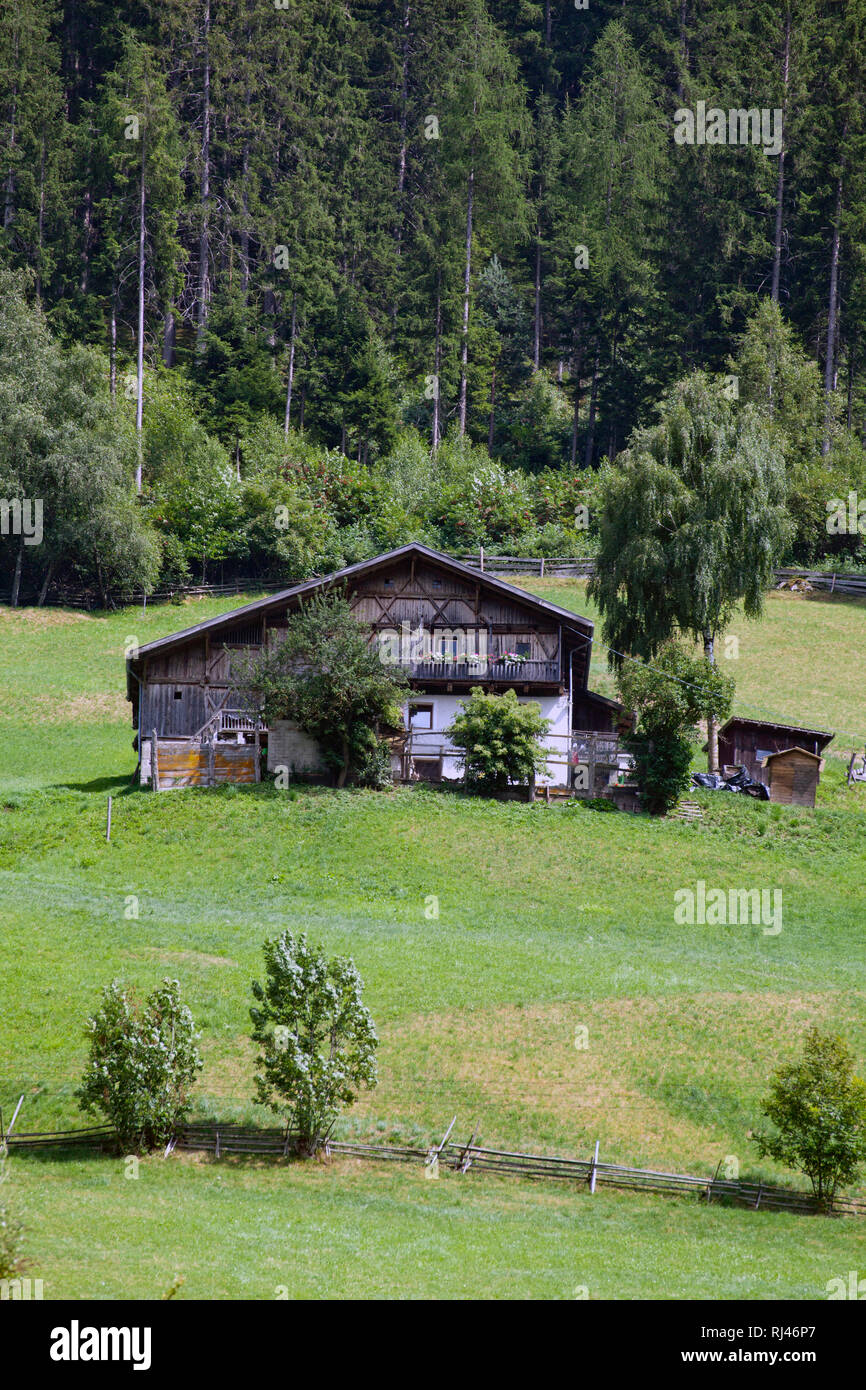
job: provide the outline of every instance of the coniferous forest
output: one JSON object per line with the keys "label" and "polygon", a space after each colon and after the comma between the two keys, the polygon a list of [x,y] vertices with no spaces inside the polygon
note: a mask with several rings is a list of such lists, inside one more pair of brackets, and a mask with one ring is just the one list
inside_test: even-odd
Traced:
{"label": "coniferous forest", "polygon": [[791,530],[787,561],[863,560],[860,529],[827,529],[829,499],[866,496],[866,0],[640,0],[349,0],[128,0],[6,0],[0,21],[0,498],[44,500],[44,541],[35,547],[5,530],[0,542],[0,586],[13,601],[48,601],[59,581],[85,583],[111,596],[235,574],[292,582],[416,538],[456,552],[483,545],[516,554],[592,554],[598,482],[675,382],[698,370],[724,378],[736,399],[759,405],[784,452]]}

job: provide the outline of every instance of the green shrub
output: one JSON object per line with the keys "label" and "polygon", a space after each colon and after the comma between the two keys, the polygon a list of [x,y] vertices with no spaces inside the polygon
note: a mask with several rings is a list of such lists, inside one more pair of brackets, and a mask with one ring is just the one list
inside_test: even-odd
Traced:
{"label": "green shrub", "polygon": [[231,677],[240,697],[262,711],[268,724],[288,718],[318,742],[325,762],[336,772],[338,787],[350,780],[360,785],[380,785],[387,751],[384,734],[403,727],[401,702],[407,683],[401,666],[385,664],[342,596],[317,593],[290,617],[286,638],[277,646],[252,657],[248,652],[234,661]]}
{"label": "green shrub", "polygon": [[772,1078],[769,1095],[763,1103],[762,1112],[776,1128],[771,1132],[759,1131],[754,1136],[760,1157],[768,1156],[804,1173],[811,1181],[814,1193],[822,1203],[831,1203],[838,1187],[852,1183],[858,1176],[860,1165],[866,1158],[866,1082],[854,1074],[854,1055],[842,1038],[812,1028],[806,1036],[802,1061],[779,1066]]}
{"label": "green shrub", "polygon": [[146,1150],[165,1143],[188,1109],[190,1091],[202,1063],[197,1046],[198,1038],[191,1013],[180,1001],[180,986],[177,980],[164,979],[142,1005],[117,981],[104,988],[100,1007],[86,1025],[91,1050],[82,1083],[75,1094],[86,1112],[101,1113],[115,1127],[123,1148]]}
{"label": "green shrub", "polygon": [[511,784],[525,784],[546,765],[547,753],[539,742],[549,728],[551,722],[543,717],[537,703],[520,704],[514,691],[510,690],[501,695],[487,694],[479,687],[474,687],[468,700],[460,701],[461,711],[446,732],[456,747],[462,750],[460,761],[464,768],[467,785],[483,793],[502,792]]}
{"label": "green shrub", "polygon": [[341,1108],[354,1102],[362,1086],[370,1089],[378,1081],[375,1054],[379,1043],[372,1019],[362,1000],[363,982],[353,962],[344,956],[327,959],[321,947],[310,947],[306,935],[296,937],[289,930],[263,944],[267,983],[253,982],[252,988],[257,1004],[251,1008],[252,1037],[261,1050],[257,1060],[261,1070],[255,1077],[257,1101],[278,1113],[287,1114],[290,1126],[297,1131],[301,1151],[309,1156],[316,1151]]}
{"label": "green shrub", "polygon": [[734,681],[703,657],[697,657],[673,640],[663,646],[652,665],[626,660],[618,673],[618,685],[625,708],[638,714],[638,728],[623,741],[634,759],[637,780],[640,787],[643,807],[652,814],[663,814],[672,808],[689,786],[693,741],[697,734],[697,719],[710,715],[718,721],[727,717],[733,697]]}

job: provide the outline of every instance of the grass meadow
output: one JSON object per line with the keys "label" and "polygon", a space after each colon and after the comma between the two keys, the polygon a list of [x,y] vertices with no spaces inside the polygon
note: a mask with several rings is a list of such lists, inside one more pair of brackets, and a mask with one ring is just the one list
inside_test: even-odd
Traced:
{"label": "grass meadow", "polygon": [[[770,594],[763,622],[731,625],[739,639],[737,709],[840,729],[812,812],[706,792],[702,824],[487,801],[418,786],[382,793],[223,787],[153,795],[132,785],[135,757],[124,689],[124,649],[239,605],[243,598],[98,614],[0,609],[0,883],[3,933],[0,1008],[0,1099],[5,1117],[23,1092],[22,1129],[81,1123],[74,1095],[85,1053],[82,1025],[103,984],[119,976],[146,990],[167,973],[179,979],[201,1030],[205,1061],[196,1104],[200,1116],[268,1121],[251,1102],[250,981],[261,973],[261,940],[290,926],[357,960],[380,1036],[380,1082],[341,1123],[341,1133],[419,1143],[439,1136],[456,1111],[459,1138],[479,1125],[484,1142],[585,1156],[599,1139],[602,1159],[712,1174],[720,1159],[737,1159],[741,1175],[788,1181],[792,1175],[756,1159],[750,1139],[770,1070],[796,1053],[810,1023],[840,1030],[866,1063],[866,975],[864,971],[866,787],[845,788],[847,754],[866,739],[866,604]],[[158,1298],[180,1277],[179,1297],[495,1297],[596,1298],[824,1298],[827,1280],[865,1266],[866,1223],[709,1208],[693,1200],[586,1191],[472,1174],[427,1181],[418,1170],[367,1163],[291,1164],[181,1156],[146,1158],[132,1180],[122,1158],[12,1158],[7,1189],[25,1213],[29,1253],[48,1297]],[[675,925],[673,893],[702,879],[710,886],[781,890],[783,929]],[[580,583],[526,580],[534,592],[593,616]],[[106,794],[114,795],[112,841],[105,843]],[[590,684],[609,689],[602,654]]]}

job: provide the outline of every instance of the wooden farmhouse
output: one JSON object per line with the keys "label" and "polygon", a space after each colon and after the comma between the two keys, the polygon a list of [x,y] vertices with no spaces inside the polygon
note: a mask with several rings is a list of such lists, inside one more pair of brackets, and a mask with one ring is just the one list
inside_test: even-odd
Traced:
{"label": "wooden farmhouse", "polygon": [[831,732],[734,716],[728,719],[718,730],[719,760],[721,766],[744,766],[752,779],[769,785],[764,774],[764,764],[769,755],[797,748],[810,752],[820,760],[820,756],[835,735]]}
{"label": "wooden farmhouse", "polygon": [[780,803],[814,807],[819,776],[824,766],[824,761],[820,756],[799,747],[793,747],[769,754],[762,761],[763,780],[769,791],[771,801]]}
{"label": "wooden farmhouse", "polygon": [[[266,750],[268,770],[286,766],[290,776],[324,774],[320,751],[308,737],[286,722],[269,730],[232,687],[229,667],[234,653],[280,643],[292,614],[308,595],[323,589],[343,593],[385,661],[397,661],[409,675],[412,691],[404,707],[405,735],[395,742],[392,765],[395,780],[457,780],[462,773],[445,731],[473,686],[500,693],[513,688],[521,700],[537,702],[550,725],[545,783],[592,795],[623,778],[615,731],[623,716],[621,706],[587,689],[594,623],[415,542],[322,578],[317,578],[140,647],[127,661],[127,694],[131,702],[142,781],[158,787],[259,780]],[[587,746],[593,756],[591,784],[575,779],[575,767]]]}

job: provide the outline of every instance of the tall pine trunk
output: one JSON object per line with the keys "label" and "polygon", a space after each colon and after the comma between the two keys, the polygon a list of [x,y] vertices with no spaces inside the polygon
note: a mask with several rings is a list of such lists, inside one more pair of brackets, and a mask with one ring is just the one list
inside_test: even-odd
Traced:
{"label": "tall pine trunk", "polygon": [[584,456],[584,468],[590,468],[593,459],[597,408],[600,353],[600,347],[598,337],[595,338],[595,351],[591,386],[587,437]]}
{"label": "tall pine trunk", "polygon": [[201,163],[200,187],[201,219],[199,242],[199,273],[198,296],[196,313],[197,327],[196,352],[201,353],[204,349],[204,337],[207,318],[207,307],[209,280],[210,237],[209,232],[211,111],[210,90],[210,33],[211,13],[210,0],[204,0],[204,54]]}
{"label": "tall pine trunk", "polygon": [[168,309],[165,314],[163,332],[163,343],[162,356],[163,364],[169,368],[174,365],[176,341],[176,319],[173,309]]}
{"label": "tall pine trunk", "polygon": [[473,162],[470,169],[467,193],[467,210],[462,329],[460,386],[459,399],[459,421],[458,430],[461,437],[465,434],[467,413],[468,343],[469,313],[471,270],[471,252],[473,221],[474,183],[475,175],[473,150]]}
{"label": "tall pine trunk", "polygon": [[[18,86],[15,80],[11,93],[10,130],[8,147],[9,157],[8,171],[5,186],[3,224],[4,230],[10,227],[13,217],[14,195],[14,162],[15,156]],[[19,68],[19,46],[20,40],[19,31],[16,27],[14,46],[14,56],[12,62],[12,73],[17,75]]]}
{"label": "tall pine trunk", "polygon": [[771,296],[773,302],[778,303],[779,296],[784,197],[785,131],[788,103],[791,25],[790,6],[786,14],[785,37],[783,64],[782,145],[779,157],[776,197],[776,208]]}
{"label": "tall pine trunk", "polygon": [[112,287],[110,318],[109,367],[109,374],[110,396],[113,404],[116,399],[117,371],[117,301],[118,291],[116,275]]}
{"label": "tall pine trunk", "polygon": [[89,286],[90,251],[93,238],[93,198],[92,189],[89,183],[84,191],[82,214],[82,230],[81,273],[79,283],[79,288],[82,295],[86,294]]}
{"label": "tall pine trunk", "polygon": [[296,337],[296,295],[293,291],[292,302],[290,336],[290,346],[287,389],[284,419],[284,435],[288,436],[290,428],[290,422],[293,386]]}
{"label": "tall pine trunk", "polygon": [[400,144],[398,163],[397,194],[396,209],[397,213],[396,240],[397,254],[401,254],[403,230],[403,198],[406,180],[407,156],[408,92],[411,9],[410,2],[406,0],[402,21],[403,29],[401,61],[400,114],[399,116]]}
{"label": "tall pine trunk", "polygon": [[441,269],[437,269],[436,285],[435,336],[434,351],[434,385],[432,435],[432,450],[435,454],[439,446],[441,436],[440,393],[441,341]]}
{"label": "tall pine trunk", "polygon": [[578,306],[578,316],[574,331],[574,338],[572,360],[572,366],[574,381],[574,401],[571,454],[571,465],[574,470],[577,466],[577,452],[581,395],[581,379],[583,352],[582,334],[583,304]]}
{"label": "tall pine trunk", "polygon": [[136,372],[137,388],[136,413],[136,440],[137,448],[136,471],[136,491],[140,494],[142,490],[143,464],[143,354],[144,332],[145,266],[146,160],[146,132],[143,130],[139,190],[138,282],[138,310]]}
{"label": "tall pine trunk", "polygon": [[536,232],[536,244],[534,290],[533,357],[533,364],[535,373],[539,370],[540,362],[541,327],[541,231],[539,223]]}
{"label": "tall pine trunk", "polygon": [[[824,382],[825,402],[825,422],[822,455],[829,455],[832,412],[831,402],[835,383],[835,368],[838,312],[838,280],[840,249],[843,188],[843,173],[840,169],[837,181],[830,268],[830,276]],[[843,139],[847,129],[846,123]]]}
{"label": "tall pine trunk", "polygon": [[852,426],[853,402],[854,366],[854,353],[852,345],[848,344],[847,349],[847,356],[848,360],[847,365],[847,393],[846,426],[850,433]]}
{"label": "tall pine trunk", "polygon": [[240,236],[241,275],[242,293],[245,305],[248,301],[250,277],[250,246],[248,196],[247,187],[248,183],[249,149],[248,142],[244,142],[242,160],[242,192],[241,196],[242,212],[242,222]]}
{"label": "tall pine trunk", "polygon": [[39,199],[37,226],[37,258],[35,284],[35,291],[37,300],[41,305],[42,299],[42,267],[44,232],[46,141],[44,126],[41,133],[40,154]]}

